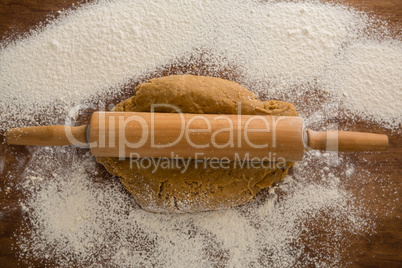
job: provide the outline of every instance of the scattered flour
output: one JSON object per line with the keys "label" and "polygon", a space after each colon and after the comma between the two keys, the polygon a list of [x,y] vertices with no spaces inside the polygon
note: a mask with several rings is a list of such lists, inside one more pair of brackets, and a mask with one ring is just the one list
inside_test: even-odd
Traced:
{"label": "scattered flour", "polygon": [[[33,159],[27,167],[26,176],[31,176],[44,165],[54,171],[50,178],[42,178],[42,183],[33,186],[29,180],[24,187],[31,190],[31,196],[22,203],[28,223],[18,238],[20,257],[45,258],[67,268],[77,263],[81,266],[95,266],[105,262],[112,266],[141,267],[145,266],[168,267],[281,267],[300,266],[319,261],[323,265],[337,265],[340,261],[336,254],[347,246],[339,235],[340,230],[353,235],[369,231],[373,225],[350,194],[339,188],[340,181],[331,174],[321,176],[298,166],[295,170],[296,181],[288,177],[280,188],[287,193],[277,202],[278,195],[273,190],[264,200],[260,198],[254,203],[230,210],[181,215],[168,215],[149,213],[139,208],[128,193],[123,191],[121,185],[115,181],[107,181],[97,182],[95,163],[89,154],[71,160],[67,169],[54,159],[54,154],[69,157],[74,149],[65,152],[55,151],[37,152],[41,157]],[[306,241],[300,241],[303,232],[312,233],[320,226],[311,220],[323,214],[334,222],[326,226],[326,232],[330,234],[332,240],[330,252],[318,252],[318,257],[310,259],[302,253],[307,246],[318,243],[313,236]],[[327,181],[327,185],[312,183],[308,179]],[[309,166],[314,158],[310,158],[306,160]]]}
{"label": "scattered flour", "polygon": [[[333,114],[340,106],[350,118],[357,115],[396,129],[401,123],[401,75],[402,54],[400,40],[377,41],[366,37],[365,30],[373,22],[365,15],[341,6],[313,1],[292,2],[284,1],[134,1],[122,0],[117,1],[98,1],[66,14],[26,38],[1,45],[0,54],[0,130],[22,125],[63,123],[70,108],[77,104],[118,95],[122,85],[139,80],[163,66],[174,66],[179,61],[185,61],[191,66],[200,57],[210,74],[216,76],[225,68],[232,67],[238,72],[235,80],[261,95],[277,98],[287,97],[288,101],[298,103],[302,114],[313,125],[326,128],[318,122],[327,114]],[[254,203],[230,210],[186,215],[158,215],[142,211],[117,181],[98,181],[95,162],[91,156],[77,154],[74,148],[36,148],[24,174],[25,184],[13,186],[23,188],[28,196],[20,201],[27,223],[16,240],[20,259],[35,259],[63,266],[98,266],[103,263],[109,266],[151,267],[263,267],[342,266],[340,253],[348,247],[342,237],[371,231],[374,226],[360,204],[342,186],[331,166],[316,172],[309,169],[309,165],[328,166],[330,156],[324,154],[318,159],[310,155],[294,168],[294,174],[275,190],[271,190]],[[321,250],[305,255],[305,249],[317,248],[315,230],[323,227],[314,218],[327,219],[325,227],[332,240],[320,246]],[[303,105],[302,97],[314,90],[327,91],[329,97],[319,105]],[[341,158],[338,163],[346,170],[345,177],[356,175],[356,169]],[[48,108],[52,113],[43,113]]]}
{"label": "scattered flour", "polygon": [[402,47],[400,42],[389,40],[385,41],[362,40],[353,43],[343,50],[339,60],[328,68],[327,72],[323,73],[322,84],[322,88],[342,94],[341,98],[346,108],[359,115],[367,119],[375,118],[378,121],[396,126],[401,123],[402,111],[399,107],[402,102]]}
{"label": "scattered flour", "polygon": [[[147,2],[122,0],[118,1],[100,1],[95,4],[89,4],[55,21],[29,37],[4,46],[0,53],[0,83],[2,87],[1,110],[6,110],[15,118],[10,124],[20,119],[33,123],[31,114],[42,114],[40,107],[57,106],[61,109],[83,101],[105,91],[118,92],[121,85],[181,58],[203,53],[212,67],[211,72],[217,71],[229,64],[235,66],[244,78],[237,81],[247,86],[253,85],[253,91],[273,94],[278,91],[313,81],[341,55],[347,54],[347,65],[340,64],[333,74],[326,73],[322,81],[328,80],[337,86],[328,86],[326,90],[336,93],[347,91],[354,98],[349,106],[355,107],[357,95],[377,96],[383,92],[400,93],[401,78],[383,71],[379,72],[393,79],[386,84],[377,76],[371,76],[373,70],[386,62],[384,57],[390,49],[395,57],[392,61],[400,67],[400,46],[398,41],[391,47],[380,43],[376,46],[367,40],[369,47],[363,49],[353,42],[370,22],[366,16],[350,11],[346,7],[315,3],[284,2],[228,1],[159,1]],[[366,105],[374,105],[374,112],[383,112],[378,105],[390,100],[397,104],[397,99],[385,98],[369,98]],[[364,71],[359,67],[368,57],[373,61],[367,62],[370,73],[362,79]],[[345,89],[338,86],[337,80],[343,81],[347,77]],[[361,79],[367,80],[354,91],[355,86]],[[401,114],[393,111],[394,118]],[[373,55],[364,54],[375,50]],[[391,113],[387,111],[383,118]],[[354,75],[348,76],[349,70]],[[351,49],[346,48],[352,43]]]}

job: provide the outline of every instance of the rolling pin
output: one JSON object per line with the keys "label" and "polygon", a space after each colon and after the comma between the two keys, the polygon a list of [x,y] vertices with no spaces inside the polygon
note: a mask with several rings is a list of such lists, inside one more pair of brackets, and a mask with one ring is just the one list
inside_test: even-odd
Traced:
{"label": "rolling pin", "polygon": [[52,146],[75,145],[89,147],[92,154],[98,156],[133,158],[148,157],[156,158],[215,159],[242,160],[246,158],[251,161],[285,161],[292,162],[302,160],[305,150],[318,150],[347,152],[356,151],[382,151],[388,149],[388,136],[380,134],[342,131],[328,131],[318,132],[304,129],[303,119],[299,117],[291,117],[256,115],[196,114],[172,113],[107,112],[95,112],[91,117],[89,125],[73,127],[69,126],[40,126],[8,129],[6,133],[6,143],[14,145],[29,145]]}

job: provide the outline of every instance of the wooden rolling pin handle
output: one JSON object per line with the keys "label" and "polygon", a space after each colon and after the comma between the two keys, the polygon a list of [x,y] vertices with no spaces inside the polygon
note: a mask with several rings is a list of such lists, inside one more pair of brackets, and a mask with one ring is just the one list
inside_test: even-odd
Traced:
{"label": "wooden rolling pin handle", "polygon": [[338,131],[328,131],[318,132],[310,130],[307,130],[308,140],[307,144],[308,148],[314,150],[337,151],[343,152],[370,151],[384,151],[388,149],[388,139],[387,135],[360,132]]}
{"label": "wooden rolling pin handle", "polygon": [[6,133],[6,142],[11,145],[28,145],[51,146],[76,145],[87,146],[87,127],[86,125],[75,127],[57,125],[55,126],[40,126],[20,128],[16,128],[8,129]]}

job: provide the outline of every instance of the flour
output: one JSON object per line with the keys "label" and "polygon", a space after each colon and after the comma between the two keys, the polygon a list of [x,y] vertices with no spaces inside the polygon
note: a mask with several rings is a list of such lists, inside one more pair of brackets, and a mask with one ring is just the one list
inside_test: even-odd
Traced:
{"label": "flour", "polygon": [[[208,60],[218,70],[227,64],[235,65],[246,79],[240,79],[242,84],[261,84],[254,87],[255,91],[267,91],[270,87],[269,95],[284,87],[307,82],[319,75],[325,66],[329,64],[344,43],[358,35],[364,26],[367,19],[352,12],[348,12],[345,7],[333,7],[325,4],[295,3],[276,3],[264,4],[255,2],[223,1],[218,3],[206,0],[202,3],[191,1],[187,3],[173,1],[168,4],[163,1],[150,3],[131,1],[102,1],[98,4],[88,5],[46,26],[42,31],[33,33],[30,37],[3,48],[0,55],[0,83],[3,89],[0,107],[15,116],[22,106],[26,112],[29,106],[32,112],[39,113],[39,108],[58,104],[60,109],[73,103],[78,103],[100,92],[108,91],[112,94],[119,91],[119,86],[180,58],[185,58],[200,51],[208,54]],[[22,119],[30,121],[31,113],[24,112],[18,115]],[[271,85],[267,88],[264,84],[267,80]]]}
{"label": "flour", "polygon": [[[2,45],[0,52],[0,130],[15,126],[64,123],[70,109],[77,104],[94,102],[118,95],[122,86],[141,80],[164,66],[178,67],[178,61],[196,67],[200,58],[210,75],[219,76],[220,72],[231,68],[238,74],[232,78],[260,95],[294,102],[310,126],[329,128],[322,121],[329,115],[334,116],[340,108],[349,119],[358,116],[397,130],[402,119],[400,106],[402,89],[401,64],[401,43],[397,40],[380,41],[366,36],[365,29],[374,22],[365,15],[341,6],[316,2],[246,1],[121,1],[100,1],[69,12],[24,39]],[[20,259],[34,259],[63,266],[98,266],[103,263],[110,266],[201,267],[250,267],[331,266],[342,266],[341,252],[351,246],[344,242],[344,235],[357,236],[374,230],[369,213],[341,186],[349,177],[358,176],[360,171],[343,158],[338,161],[345,173],[336,175],[331,165],[313,173],[309,165],[328,166],[333,156],[323,153],[319,158],[309,155],[279,187],[266,192],[254,203],[230,210],[186,215],[158,215],[144,212],[114,179],[99,181],[94,159],[88,155],[81,155],[73,148],[36,148],[23,176],[25,183],[6,189],[23,188],[28,196],[20,202],[28,223],[16,239]],[[316,245],[314,230],[322,227],[322,220],[331,239],[329,244]],[[316,92],[326,97],[307,106],[302,98],[307,96],[313,100]],[[314,250],[318,245],[322,249],[306,255],[304,249]]]}
{"label": "flour", "polygon": [[362,40],[354,43],[347,47],[343,52],[338,62],[330,67],[323,76],[322,83],[322,88],[330,90],[342,95],[341,100],[343,101],[346,108],[367,119],[376,118],[375,120],[393,125],[401,124],[402,112],[398,107],[402,101],[402,81],[401,77],[402,69],[402,47],[400,43],[391,40],[385,41]]}
{"label": "flour", "polygon": [[[19,239],[19,246],[21,257],[27,256],[41,259],[47,254],[49,260],[55,261],[61,266],[70,266],[77,262],[82,266],[94,266],[107,260],[110,266],[204,267],[218,265],[226,267],[242,267],[246,266],[275,267],[302,265],[311,262],[336,265],[339,261],[335,253],[347,245],[341,239],[331,246],[331,254],[320,254],[318,258],[297,260],[303,253],[303,249],[311,243],[317,243],[313,237],[305,242],[298,241],[304,232],[311,232],[320,226],[314,225],[313,219],[323,213],[334,222],[327,227],[326,232],[330,233],[334,240],[340,231],[354,235],[371,230],[373,226],[366,214],[347,192],[339,188],[340,181],[331,173],[322,176],[299,166],[294,170],[297,181],[288,177],[280,187],[286,194],[281,201],[277,202],[278,195],[273,191],[265,198],[260,198],[254,203],[230,210],[180,215],[153,214],[140,209],[117,181],[108,181],[96,182],[96,174],[95,163],[89,154],[77,158],[70,163],[70,168],[61,167],[52,154],[48,152],[42,159],[35,159],[29,165],[27,171],[28,176],[47,162],[54,170],[52,178],[42,178],[46,183],[37,184],[36,189],[28,200],[23,203],[31,223],[27,225]],[[328,185],[319,184],[308,182],[311,178],[317,181],[327,181]],[[75,151],[71,150],[63,153],[53,152],[66,157]],[[311,158],[306,161],[305,165],[310,165]]]}

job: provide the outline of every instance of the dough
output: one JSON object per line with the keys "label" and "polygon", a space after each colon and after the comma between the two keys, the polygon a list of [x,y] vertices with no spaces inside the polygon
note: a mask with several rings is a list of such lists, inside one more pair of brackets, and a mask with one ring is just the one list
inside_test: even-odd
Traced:
{"label": "dough", "polygon": [[[244,204],[253,200],[259,191],[284,178],[293,163],[288,163],[282,168],[275,168],[238,166],[226,169],[222,168],[218,169],[212,167],[191,161],[187,169],[182,166],[172,165],[169,169],[155,168],[155,163],[151,163],[150,168],[142,168],[138,165],[130,165],[130,160],[107,157],[97,157],[97,161],[103,165],[112,174],[119,177],[126,188],[133,196],[136,202],[144,209],[151,212],[172,213],[183,213],[223,209]],[[149,112],[153,103],[177,105],[183,113],[209,113],[236,114],[240,101],[242,114],[296,116],[297,112],[292,104],[273,100],[262,102],[251,92],[237,83],[217,78],[188,75],[176,75],[152,79],[146,83],[140,84],[136,89],[136,95],[123,101],[113,108],[114,111],[126,111]],[[172,112],[172,108],[160,107],[155,112]]]}

